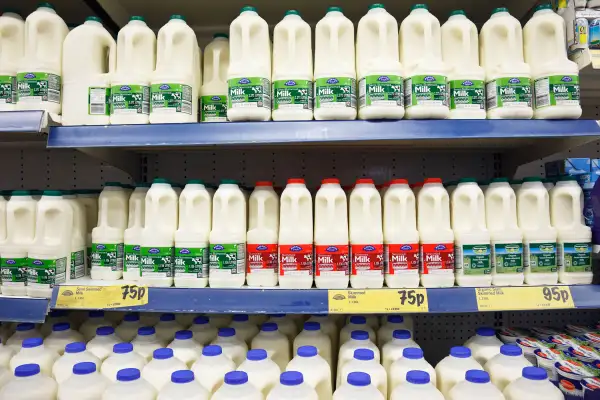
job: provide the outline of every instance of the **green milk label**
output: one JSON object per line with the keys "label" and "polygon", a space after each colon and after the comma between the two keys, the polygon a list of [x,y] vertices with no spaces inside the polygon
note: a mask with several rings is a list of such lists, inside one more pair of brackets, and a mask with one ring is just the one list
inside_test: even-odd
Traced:
{"label": "green milk label", "polygon": [[497,274],[514,273],[523,273],[523,243],[507,243],[505,244],[494,244],[492,247],[492,262]]}
{"label": "green milk label", "polygon": [[17,83],[18,101],[38,101],[60,103],[61,101],[61,78],[59,75],[42,72],[29,72],[25,73],[17,73]]}
{"label": "green milk label", "polygon": [[524,255],[525,269],[529,268],[531,273],[544,273],[557,272],[558,267],[557,260],[557,244],[554,242],[548,242],[546,243],[528,243],[524,245]]}
{"label": "green milk label", "polygon": [[140,260],[141,276],[160,278],[168,278],[173,277],[173,257],[174,247],[142,247],[140,249]]}
{"label": "green milk label", "polygon": [[203,248],[181,247],[177,247],[175,250],[175,278],[179,277],[183,278],[187,277],[202,278],[208,278],[208,253],[209,255],[208,247]]}
{"label": "green milk label", "polygon": [[16,76],[0,75],[0,104],[10,104],[14,105],[17,101],[17,91]]}
{"label": "green milk label", "polygon": [[592,269],[592,263],[591,256],[592,246],[590,242],[566,242],[558,244],[558,266],[566,272],[590,272]]}
{"label": "green milk label", "polygon": [[47,259],[29,258],[29,266],[27,270],[27,286],[47,286],[51,288],[55,286],[66,282],[67,264],[67,257],[56,259]]}
{"label": "green milk label", "polygon": [[122,115],[143,114],[148,115],[150,107],[150,87],[143,85],[113,85],[111,88],[111,92],[110,111],[111,115]]}
{"label": "green milk label", "polygon": [[491,252],[489,244],[476,244],[472,245],[455,245],[455,265],[456,271],[462,270],[464,275],[486,275],[491,274]]}
{"label": "green milk label", "polygon": [[236,244],[210,244],[209,265],[209,273],[217,272],[218,271],[227,272],[231,274],[245,274],[246,252],[246,243],[238,243]]}
{"label": "green milk label", "polygon": [[534,83],[535,105],[536,109],[553,106],[576,106],[580,105],[580,92],[579,77],[576,75],[554,75],[547,77],[536,79]]}
{"label": "green milk label", "polygon": [[88,115],[110,115],[110,103],[111,89],[108,87],[88,87]]}
{"label": "green milk label", "polygon": [[200,122],[227,122],[227,96],[223,95],[210,95],[208,96],[200,96]]}
{"label": "green milk label", "polygon": [[113,271],[123,271],[123,262],[124,247],[123,243],[118,244],[114,244],[92,243],[91,268],[109,268]]}
{"label": "green milk label", "polygon": [[353,78],[332,77],[328,78],[318,78],[315,82],[315,109],[322,108],[356,108],[356,80]]}
{"label": "green milk label", "polygon": [[0,275],[3,286],[26,286],[27,280],[27,272],[30,262],[26,256],[21,258],[2,258],[0,261]]}
{"label": "green milk label", "polygon": [[508,107],[532,107],[532,84],[530,78],[522,77],[510,77],[506,78],[499,78],[489,82],[486,85],[486,101],[488,110],[497,108]]}
{"label": "green milk label", "polygon": [[79,250],[81,251],[71,252],[70,276],[70,279],[76,279],[85,276],[85,250]]}
{"label": "green milk label", "polygon": [[404,85],[404,99],[405,107],[410,107],[419,105],[426,106],[448,106],[448,80],[446,76],[440,75],[415,75],[405,80]]}
{"label": "green milk label", "polygon": [[192,114],[192,87],[188,85],[172,83],[151,84],[151,112]]}
{"label": "green milk label", "polygon": [[486,99],[485,94],[485,84],[483,80],[449,80],[450,92],[450,109],[455,110],[455,109],[466,110],[485,110],[485,103]]}
{"label": "green milk label", "polygon": [[140,270],[140,245],[124,244],[124,271]]}
{"label": "green milk label", "polygon": [[308,80],[277,80],[273,82],[273,110],[284,109],[296,109],[313,110],[313,83]]}
{"label": "green milk label", "polygon": [[403,80],[401,76],[395,75],[369,75],[361,79],[358,84],[359,90],[359,108],[374,105],[404,107],[404,97]]}
{"label": "green milk label", "polygon": [[260,77],[246,77],[242,78],[228,79],[228,108],[262,108],[271,109],[271,85],[269,79]]}

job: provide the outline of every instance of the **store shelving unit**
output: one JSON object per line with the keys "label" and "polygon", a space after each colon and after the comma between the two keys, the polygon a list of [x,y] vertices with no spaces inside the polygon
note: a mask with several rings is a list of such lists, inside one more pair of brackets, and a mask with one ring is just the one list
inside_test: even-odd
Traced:
{"label": "store shelving unit", "polygon": [[41,323],[44,321],[49,310],[49,300],[47,299],[20,297],[14,297],[0,296],[0,321],[28,322]]}

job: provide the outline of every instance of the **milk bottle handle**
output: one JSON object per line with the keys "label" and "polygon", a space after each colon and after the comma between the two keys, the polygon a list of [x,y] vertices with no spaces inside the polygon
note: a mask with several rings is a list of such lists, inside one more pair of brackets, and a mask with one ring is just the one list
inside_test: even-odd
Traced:
{"label": "milk bottle handle", "polygon": [[99,201],[99,211],[98,226],[109,226],[108,223],[108,212],[107,212],[109,204],[107,204],[109,200],[106,198],[101,198]]}
{"label": "milk bottle handle", "polygon": [[[509,44],[509,54],[515,54],[513,53],[517,50],[516,41],[516,37],[514,29],[510,29],[507,27],[505,27],[507,31],[507,36]],[[522,59],[522,54],[521,57]]]}
{"label": "milk bottle handle", "polygon": [[463,40],[463,53],[466,57],[468,54],[470,59],[471,53],[470,55],[471,49],[471,31],[470,27],[466,26],[463,26],[462,30]]}
{"label": "milk bottle handle", "polygon": [[423,30],[424,34],[424,47],[426,48],[430,48],[432,43],[433,33],[433,31],[431,23],[426,23]]}
{"label": "milk bottle handle", "polygon": [[213,71],[212,75],[209,80],[205,79],[206,80],[212,82],[217,81],[221,81],[221,77],[219,75],[220,73],[219,68],[221,53],[221,49],[219,48],[215,50],[213,50]]}
{"label": "milk bottle handle", "polygon": [[379,28],[379,54],[387,54],[387,50],[386,48],[387,42],[387,24],[380,20],[378,20]]}
{"label": "milk bottle handle", "polygon": [[583,212],[584,211],[579,208],[580,202],[575,197],[573,194],[569,194],[569,196],[571,203],[571,210],[573,225],[575,225],[582,220],[583,216]]}
{"label": "milk bottle handle", "polygon": [[249,39],[250,34],[250,30],[248,25],[245,24],[241,26],[242,32],[241,38],[242,40],[242,45],[243,59],[252,59],[251,54],[249,54],[252,48],[250,38]]}
{"label": "milk bottle handle", "polygon": [[265,222],[266,222],[264,217],[266,214],[266,210],[265,203],[266,199],[262,198],[261,200],[260,197],[257,201],[257,214],[260,218],[257,218],[257,228],[264,228]]}
{"label": "milk bottle handle", "polygon": [[288,27],[288,57],[291,57],[295,52],[296,42],[296,38],[297,32],[290,27]]}
{"label": "milk bottle handle", "polygon": [[[339,37],[338,32],[339,34],[339,29],[337,29],[336,30],[334,35],[333,29],[330,28],[329,32],[330,34],[330,49],[334,49],[335,51],[335,56],[338,57],[339,55],[339,49],[338,45],[339,41]],[[337,28],[337,24],[336,27]]]}
{"label": "milk bottle handle", "polygon": [[107,31],[104,38],[109,49],[108,60],[108,74],[114,74],[116,70],[117,57],[116,54],[117,51],[116,47],[116,43],[113,39]]}

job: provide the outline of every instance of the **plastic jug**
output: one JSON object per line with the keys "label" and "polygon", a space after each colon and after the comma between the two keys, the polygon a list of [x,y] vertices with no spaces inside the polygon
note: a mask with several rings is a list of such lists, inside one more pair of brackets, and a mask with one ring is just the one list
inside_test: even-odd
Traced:
{"label": "plastic jug", "polygon": [[[315,314],[310,317],[307,322],[310,321],[319,322],[321,331],[328,335],[330,337],[332,345],[332,349],[339,349],[338,340],[339,342],[339,332],[337,324],[339,320],[334,319],[332,315],[319,315]],[[336,361],[337,351],[332,351],[334,363]]]}
{"label": "plastic jug", "polygon": [[165,344],[161,340],[157,338],[155,328],[153,327],[142,327],[138,329],[138,335],[133,339],[131,343],[134,347],[134,351],[139,354],[143,357],[148,361],[152,358],[153,352],[157,349],[162,348]]}
{"label": "plastic jug", "polygon": [[188,330],[184,330],[176,332],[174,340],[169,344],[168,348],[172,349],[175,357],[176,358],[185,363],[188,368],[200,357],[202,350],[202,346],[193,340],[193,333]]}
{"label": "plastic jug", "polygon": [[315,66],[314,70],[315,90],[314,116],[316,120],[355,120],[357,115],[356,88],[355,45],[354,32],[354,27],[352,23],[342,12],[341,7],[329,7],[325,16],[317,24],[315,30]]}
{"label": "plastic jug", "polygon": [[40,366],[36,364],[25,364],[17,367],[14,373],[16,376],[0,389],[0,400],[56,400],[57,388],[57,383],[51,378],[40,373]]}
{"label": "plastic jug", "polygon": [[247,274],[246,279],[249,287],[276,287],[278,280],[278,266],[277,262],[278,252],[277,246],[279,225],[279,198],[273,188],[272,182],[264,181],[259,181],[249,198],[247,244]]}
{"label": "plastic jug", "polygon": [[98,372],[96,364],[92,362],[82,362],[77,364],[73,368],[73,374],[66,380],[59,385],[57,399],[64,400],[72,400],[81,399],[92,400],[101,399],[104,392],[110,383],[109,380]]}
{"label": "plastic jug", "polygon": [[93,339],[95,335],[98,328],[104,326],[110,326],[113,324],[106,319],[104,311],[98,310],[94,310],[96,311],[91,311],[87,314],[87,318],[79,328],[79,332],[83,334],[85,341],[88,342]]}
{"label": "plastic jug", "polygon": [[492,358],[484,365],[484,369],[489,373],[492,382],[498,389],[502,391],[511,383],[521,377],[523,368],[532,366],[531,364],[523,355],[521,348],[515,345],[503,345],[500,349],[500,353]]}
{"label": "plastic jug", "polygon": [[264,349],[268,354],[270,359],[278,365],[281,371],[284,371],[291,358],[291,347],[288,337],[278,331],[277,323],[271,322],[267,322],[262,325],[261,330],[251,341],[251,349]]}
{"label": "plastic jug", "polygon": [[[75,313],[71,314],[66,310],[54,310],[49,312],[44,322],[39,329],[42,337],[47,337],[52,333],[52,329],[55,324],[60,323],[71,323],[69,316],[74,317]],[[74,326],[78,323],[74,321]],[[8,325],[3,328],[8,329]],[[0,339],[4,336],[0,334]],[[3,347],[0,343],[0,349]]]}
{"label": "plastic jug", "polygon": [[408,330],[412,335],[413,327],[411,317],[407,316],[399,315],[389,315],[384,317],[384,321],[380,327],[377,332],[377,346],[381,349],[385,344],[393,339],[393,332],[397,330]]}
{"label": "plastic jug", "polygon": [[[389,288],[419,287],[419,233],[416,227],[417,220],[416,213],[416,201],[415,196],[408,185],[408,181],[404,179],[395,179],[390,182],[390,185],[383,198],[383,227],[385,274],[385,283]],[[391,339],[391,330],[388,335]]]}
{"label": "plastic jug", "polygon": [[155,400],[157,393],[153,386],[142,378],[139,369],[131,368],[121,369],[117,374],[117,381],[108,386],[101,400],[122,400],[122,399],[135,396],[135,400]]}
{"label": "plastic jug", "polygon": [[16,327],[14,333],[5,341],[5,345],[15,352],[17,352],[21,349],[22,343],[25,339],[41,337],[40,332],[35,328],[35,324],[31,323],[19,323]]}
{"label": "plastic jug", "polygon": [[189,180],[179,198],[179,221],[178,228],[175,233],[175,272],[174,281],[176,287],[195,287],[199,288],[206,287],[208,283],[208,245],[212,222],[212,199],[201,180]]}
{"label": "plastic jug", "polygon": [[473,358],[483,366],[491,359],[500,353],[500,349],[503,344],[504,343],[497,338],[496,337],[494,328],[481,327],[476,330],[476,335],[465,342],[465,347],[467,347],[471,350]]}
{"label": "plastic jug", "polygon": [[101,373],[112,382],[116,382],[118,371],[128,368],[134,368],[139,370],[143,369],[147,361],[145,357],[133,351],[134,347],[131,343],[118,343],[113,346],[112,353],[102,362]]}
{"label": "plastic jug", "polygon": [[435,387],[435,382],[431,382],[431,378],[435,377],[435,373],[432,376],[430,372],[416,369],[414,370],[410,370],[401,377],[402,381],[392,390],[390,390],[390,400],[417,400],[421,399],[444,400],[444,397],[439,390]]}
{"label": "plastic jug", "polygon": [[282,373],[279,380],[279,384],[274,387],[266,398],[268,400],[284,400],[293,398],[299,400],[318,400],[319,397],[315,389],[308,384],[304,382],[303,373],[296,371],[288,371]]}
{"label": "plastic jug", "polygon": [[54,114],[60,114],[61,110],[62,86],[62,65],[63,43],[69,31],[67,25],[54,9],[50,3],[41,3],[36,10],[25,19],[25,30],[24,53],[22,61],[17,70],[17,110],[44,110]]}
{"label": "plastic jug", "polygon": [[291,343],[293,343],[294,338],[298,335],[298,328],[295,323],[293,319],[289,316],[285,314],[271,314],[269,319],[267,323],[273,322],[277,324],[278,331],[286,336]]}
{"label": "plastic jug", "polygon": [[539,177],[526,177],[517,193],[517,200],[518,222],[524,237],[524,261],[525,283],[529,285],[556,284],[558,280],[557,241],[557,232],[550,222],[550,206],[549,196]]}
{"label": "plastic jug", "polygon": [[87,347],[90,352],[103,361],[109,356],[110,356],[113,350],[113,346],[119,343],[120,339],[115,334],[114,328],[110,326],[103,326],[96,329],[96,336],[92,340],[88,342]]}
{"label": "plastic jug", "polygon": [[16,109],[17,95],[17,85],[16,81],[17,71],[24,53],[25,28],[25,24],[22,18],[18,13],[10,11],[4,11],[0,17],[0,47],[2,50],[0,53],[0,84],[2,88],[0,92],[0,111],[12,111]]}
{"label": "plastic jug", "polygon": [[69,272],[72,228],[73,224],[73,213],[71,205],[64,200],[60,191],[45,191],[37,205],[36,216],[36,232],[28,256],[30,262],[27,272],[27,295],[31,297],[39,297],[50,298],[54,286],[66,282],[70,279]]}
{"label": "plastic jug", "polygon": [[228,99],[227,116],[230,121],[268,121],[271,116],[271,45],[268,25],[266,21],[258,15],[255,7],[246,6],[241,9],[240,15],[230,24],[230,61],[227,74],[228,86]]}
{"label": "plastic jug", "polygon": [[412,338],[411,332],[407,330],[395,330],[393,333],[393,338],[382,347],[382,364],[386,370],[386,372],[389,372],[392,364],[403,357],[404,349],[409,348],[421,348]]}
{"label": "plastic jug", "polygon": [[559,282],[567,284],[592,284],[591,243],[591,228],[585,225],[583,215],[583,204],[584,200],[583,191],[573,176],[560,177],[555,187],[550,192],[551,220],[553,226],[557,231],[558,236],[557,253],[557,260],[559,271]]}
{"label": "plastic jug", "polygon": [[136,184],[136,187],[129,199],[128,226],[124,233],[124,253],[123,276],[124,280],[138,281],[141,275],[140,266],[140,245],[142,241],[143,230],[145,223],[145,198],[150,186],[146,183]]}
{"label": "plastic jug", "polygon": [[194,340],[203,346],[210,344],[217,336],[217,328],[211,325],[208,317],[204,316],[199,316],[194,318],[193,323],[189,329],[191,332],[192,330]]}
{"label": "plastic jug", "polygon": [[470,370],[466,372],[465,380],[458,383],[451,389],[447,398],[450,400],[473,400],[477,399],[496,400],[504,400],[502,392],[491,383],[489,375],[487,372],[479,370]]}
{"label": "plastic jug", "polygon": [[263,400],[264,398],[260,390],[250,383],[248,375],[242,371],[231,371],[226,373],[224,379],[224,383],[211,397],[212,400]]}
{"label": "plastic jug", "polygon": [[523,236],[517,222],[517,208],[516,195],[506,178],[495,178],[490,184],[485,192],[486,223],[491,239],[492,284],[498,286],[519,286],[523,284],[524,277],[523,272]]}
{"label": "plastic jug", "polygon": [[428,382],[431,382],[432,386],[436,387],[436,375],[434,367],[424,359],[423,352],[420,348],[415,347],[403,348],[402,357],[393,362],[387,371],[388,381],[388,392],[392,395],[395,388],[404,383],[407,382],[410,371],[422,371],[428,374]]}
{"label": "plastic jug", "polygon": [[318,289],[344,289],[348,287],[349,279],[349,244],[348,209],[347,198],[337,178],[328,178],[323,180],[315,197],[314,216],[315,267],[315,282]]}
{"label": "plastic jug", "polygon": [[58,323],[53,326],[51,334],[44,340],[44,344],[47,348],[55,351],[60,355],[64,354],[66,345],[76,342],[83,342],[84,338],[82,334],[74,330],[72,330],[69,323]]}
{"label": "plastic jug", "polygon": [[1,343],[0,344],[0,368],[8,368],[9,366],[10,359],[15,355],[15,352],[9,347]]}
{"label": "plastic jug", "polygon": [[299,333],[294,340],[293,347],[294,353],[297,353],[299,348],[305,346],[313,346],[317,348],[320,356],[327,361],[328,365],[333,369],[333,362],[332,354],[333,350],[331,346],[331,340],[328,335],[321,331],[319,322],[310,321],[305,323],[303,331]]}
{"label": "plastic jug", "polygon": [[142,16],[132,16],[127,24],[120,29],[117,38],[117,55],[116,70],[111,79],[110,124],[145,124],[149,123],[150,101],[150,83],[152,74],[155,68],[156,60],[156,35],[146,24]]}
{"label": "plastic jug", "polygon": [[24,340],[21,349],[10,361],[10,368],[14,373],[18,366],[31,363],[37,364],[41,369],[41,373],[47,376],[52,376],[52,366],[59,357],[58,353],[51,349],[44,346],[42,338],[29,338]]}
{"label": "plastic jug", "polygon": [[209,286],[215,288],[239,288],[244,284],[246,267],[246,240],[247,212],[246,199],[235,180],[222,180],[213,198],[212,227],[209,238],[210,245],[209,266]]}
{"label": "plastic jug", "polygon": [[342,384],[339,388],[337,388],[333,395],[333,400],[359,400],[363,399],[378,400],[386,399],[375,386],[371,384],[371,378],[368,373],[362,372],[353,372],[347,375],[347,381]]}
{"label": "plastic jug", "polygon": [[458,383],[464,381],[466,372],[470,370],[482,370],[482,366],[471,356],[471,350],[466,347],[452,347],[449,355],[440,361],[435,368],[437,379],[437,387],[446,398],[449,394],[451,389]]}
{"label": "plastic jug", "polygon": [[485,73],[479,62],[479,41],[477,28],[473,22],[467,18],[463,10],[456,10],[451,13],[447,22],[442,25],[441,30],[443,61],[449,69],[448,75],[450,111],[449,118],[454,119],[486,119],[485,99]]}
{"label": "plastic jug", "polygon": [[77,194],[77,199],[84,207],[86,215],[86,227],[87,231],[86,240],[86,253],[87,257],[86,264],[90,273],[91,271],[92,238],[92,230],[97,226],[98,218],[98,197],[99,192],[95,190],[80,190]]}
{"label": "plastic jug", "polygon": [[98,369],[103,362],[87,350],[84,342],[74,342],[66,345],[64,350],[64,354],[55,361],[52,367],[52,376],[59,385],[70,377],[73,373],[73,368],[77,363],[90,362],[95,364]]}
{"label": "plastic jug", "polygon": [[218,33],[213,36],[213,40],[206,46],[204,53],[204,77],[203,84],[200,89],[200,122],[227,122],[227,94],[228,90],[227,79],[227,71],[229,67],[229,43],[227,34]]}
{"label": "plastic jug", "polygon": [[219,389],[223,382],[224,376],[227,372],[235,370],[236,366],[232,360],[222,352],[222,348],[217,345],[210,345],[203,348],[201,357],[192,365],[191,369],[195,374],[198,381],[209,393],[214,394],[218,388]]}
{"label": "plastic jug", "polygon": [[337,383],[338,388],[348,379],[348,375],[353,372],[366,372],[371,378],[371,382],[381,393],[385,398],[387,395],[387,376],[385,368],[380,364],[379,360],[375,358],[375,353],[369,349],[355,349],[353,359],[347,362],[342,366]]}
{"label": "plastic jug", "polygon": [[421,244],[420,265],[421,283],[424,287],[450,287],[454,285],[454,235],[450,225],[450,212],[449,197],[439,178],[430,178],[425,180],[423,188],[419,192],[417,199],[417,223]]}
{"label": "plastic jug", "polygon": [[176,321],[175,315],[172,313],[165,313],[160,316],[159,322],[155,325],[156,335],[159,340],[165,343],[170,343],[174,338],[176,333],[184,328]]}
{"label": "plastic jug", "polygon": [[534,119],[577,119],[581,117],[582,113],[580,102],[579,69],[576,63],[568,59],[565,39],[566,35],[565,20],[553,11],[551,4],[541,4],[536,7],[533,15],[523,29],[524,52],[525,60],[531,67],[531,75],[534,82]]}
{"label": "plastic jug", "polygon": [[84,206],[77,200],[77,197],[74,191],[63,191],[63,198],[71,205],[73,213],[73,227],[71,241],[71,252],[70,275],[70,279],[77,279],[87,275],[86,264],[86,248],[87,232],[85,210]]}
{"label": "plastic jug", "polygon": [[336,381],[338,388],[343,381],[341,378],[341,373],[345,365],[349,362],[354,359],[355,351],[360,349],[364,349],[373,351],[375,359],[380,363],[381,357],[380,352],[376,345],[371,341],[367,332],[359,330],[354,330],[351,335],[351,339],[343,344],[340,348],[338,354]]}
{"label": "plastic jug", "polygon": [[398,38],[398,24],[395,18],[387,12],[382,4],[371,4],[367,13],[358,23],[356,41],[356,65],[358,81],[359,103],[359,110],[358,115],[360,119],[402,119],[404,112],[403,71],[399,59]]}
{"label": "plastic jug", "polygon": [[145,365],[142,371],[142,378],[154,386],[157,391],[160,391],[165,384],[169,381],[172,373],[179,370],[183,370],[187,369],[186,364],[174,357],[173,350],[168,348],[161,348],[153,351],[153,358],[149,363]]}
{"label": "plastic jug", "polygon": [[313,204],[312,197],[306,186],[304,179],[293,178],[288,180],[286,187],[281,195],[280,203],[279,248],[279,284],[282,289],[311,289],[313,281]]}
{"label": "plastic jug", "polygon": [[185,370],[181,370],[172,373],[170,380],[161,390],[156,400],[179,400],[183,399],[190,400],[208,400],[211,394],[195,380],[195,374],[191,371]]}
{"label": "plastic jug", "polygon": [[268,357],[266,350],[262,349],[255,349],[248,351],[246,359],[236,370],[245,372],[248,376],[248,381],[266,397],[269,393],[277,384],[281,371],[278,365]]}
{"label": "plastic jug", "polygon": [[286,371],[297,371],[302,373],[304,381],[316,391],[319,400],[328,400],[332,398],[332,382],[331,367],[324,358],[319,355],[316,347],[311,345],[299,347],[296,352],[296,355],[290,362],[286,368]]}
{"label": "plastic jug", "polygon": [[238,366],[244,361],[248,348],[246,343],[241,339],[236,336],[236,332],[234,328],[220,328],[218,331],[218,336],[212,343],[213,345],[217,345],[221,347],[223,353],[233,361],[236,366]]}
{"label": "plastic jug", "polygon": [[484,69],[486,74],[486,95],[487,115],[488,119],[529,119],[533,117],[531,70],[529,65],[524,62],[523,51],[523,33],[520,22],[510,14],[507,8],[495,8],[489,20],[483,26],[480,32],[480,53],[481,65]]}
{"label": "plastic jug", "polygon": [[547,373],[544,369],[535,367],[527,367],[522,369],[522,377],[512,382],[504,389],[503,393],[506,400],[560,400],[565,398],[562,392],[553,384],[549,381]]}
{"label": "plastic jug", "polygon": [[356,330],[366,331],[369,335],[370,340],[375,343],[376,339],[376,335],[374,330],[368,325],[367,320],[364,316],[352,315],[349,319],[348,323],[340,330],[339,342],[341,346],[342,345],[351,339],[351,333]]}
{"label": "plastic jug", "polygon": [[66,37],[63,44],[62,77],[63,90],[62,97],[63,106],[62,115],[62,125],[108,125],[110,120],[111,76],[116,70],[117,54],[116,43],[111,34],[102,26],[102,22],[97,16],[87,17],[83,24],[71,30]]}

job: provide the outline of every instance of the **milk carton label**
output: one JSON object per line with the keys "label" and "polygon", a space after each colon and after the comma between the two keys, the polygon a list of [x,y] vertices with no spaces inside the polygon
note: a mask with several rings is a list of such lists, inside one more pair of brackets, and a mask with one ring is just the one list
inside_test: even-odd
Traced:
{"label": "milk carton label", "polygon": [[98,268],[100,267],[109,268],[113,271],[119,271],[123,270],[123,262],[124,246],[122,243],[118,244],[107,244],[93,243],[92,245],[91,266]]}
{"label": "milk carton label", "polygon": [[173,277],[173,257],[174,247],[140,247],[140,260],[141,276],[146,277],[165,278]]}
{"label": "milk carton label", "polygon": [[459,245],[455,246],[455,266],[456,272],[460,272],[461,269],[464,275],[487,275],[491,273],[491,265],[490,256],[491,254],[490,245],[486,244],[477,244],[475,245]]}
{"label": "milk carton label", "polygon": [[30,263],[27,257],[21,258],[2,258],[0,261],[0,276],[2,283],[2,285],[19,287],[26,286],[27,278],[27,271]]}
{"label": "milk carton label", "polygon": [[506,244],[492,244],[492,256],[491,261],[494,269],[497,274],[512,273],[523,273],[523,243],[508,243]]}
{"label": "milk carton label", "polygon": [[182,113],[192,115],[192,87],[188,85],[172,83],[151,84],[151,112],[168,113]]}
{"label": "milk carton label", "polygon": [[580,92],[579,77],[576,75],[554,75],[535,80],[534,88],[535,92],[535,109],[552,106],[578,106],[580,103]]}
{"label": "milk carton label", "polygon": [[363,78],[359,81],[359,108],[375,105],[404,107],[404,98],[403,77],[396,75],[370,75]]}
{"label": "milk carton label", "polygon": [[412,243],[408,244],[386,244],[384,247],[384,260],[386,260],[385,269],[385,273],[390,275],[406,273],[418,273],[420,252],[418,243]]}
{"label": "milk carton label", "polygon": [[266,272],[277,272],[278,266],[278,244],[247,244],[247,274]]}
{"label": "milk carton label", "polygon": [[67,257],[56,259],[39,259],[33,258],[29,259],[30,262],[27,271],[27,285],[35,287],[49,287],[51,288],[62,283],[66,282],[67,264]]}
{"label": "milk carton label", "polygon": [[133,244],[124,244],[124,271],[139,270],[140,266],[140,246]]}
{"label": "milk carton label", "polygon": [[85,276],[85,254],[84,250],[79,250],[81,251],[71,252],[70,278],[71,279],[76,279]]}
{"label": "milk carton label", "polygon": [[525,268],[529,268],[531,273],[540,273],[557,272],[557,258],[556,243],[552,242],[547,243],[528,243],[524,245],[524,258]]}
{"label": "milk carton label", "polygon": [[16,76],[0,75],[0,104],[16,104],[17,100],[17,91]]}
{"label": "milk carton label", "polygon": [[208,247],[199,248],[187,247],[175,247],[174,269],[175,277],[180,278],[190,277],[191,278],[208,278],[208,266],[209,252]]}
{"label": "milk carton label", "polygon": [[334,77],[328,78],[318,78],[315,82],[315,108],[356,108],[356,81],[354,78]]}
{"label": "milk carton label", "polygon": [[315,271],[315,276],[322,276],[349,275],[350,257],[348,245],[316,245],[315,248],[316,252]]}
{"label": "milk carton label", "polygon": [[421,267],[420,274],[453,273],[454,267],[454,243],[440,243],[434,244],[421,244]]}
{"label": "milk carton label", "polygon": [[280,276],[291,275],[313,275],[313,244],[293,245],[287,245],[279,244],[279,272]]}
{"label": "milk carton label", "polygon": [[407,108],[418,105],[429,106],[448,106],[448,82],[446,76],[438,75],[415,75],[404,81],[404,103]]}
{"label": "milk carton label", "polygon": [[200,96],[200,122],[227,122],[227,96],[223,95],[209,95],[207,96]]}
{"label": "milk carton label", "polygon": [[485,110],[485,85],[483,80],[453,80],[449,82],[450,90],[450,109]]}
{"label": "milk carton label", "polygon": [[110,107],[109,103],[110,99],[110,88],[106,87],[88,87],[88,115],[110,115]]}
{"label": "milk carton label", "polygon": [[209,255],[209,274],[216,273],[232,274],[232,275],[245,273],[246,252],[246,243],[238,243],[236,244],[211,244]]}
{"label": "milk carton label", "polygon": [[591,260],[591,252],[592,246],[590,242],[567,242],[563,243],[559,243],[557,247],[558,267],[564,267],[565,272],[590,272],[592,267]]}
{"label": "milk carton label", "polygon": [[351,267],[352,275],[378,275],[383,274],[384,265],[383,244],[375,244],[373,245],[351,245]]}
{"label": "milk carton label", "polygon": [[273,110],[284,109],[298,109],[313,110],[313,83],[308,80],[278,80],[273,82]]}
{"label": "milk carton label", "polygon": [[46,101],[56,103],[60,103],[61,99],[61,77],[58,75],[42,72],[29,72],[25,73],[17,73],[17,81],[18,101]]}
{"label": "milk carton label", "polygon": [[242,78],[228,79],[228,108],[262,108],[271,109],[271,87],[269,79],[258,77],[246,77]]}
{"label": "milk carton label", "polygon": [[488,110],[491,109],[506,107],[532,107],[532,94],[531,79],[524,77],[510,77],[508,78],[498,78],[486,84],[486,100]]}
{"label": "milk carton label", "polygon": [[110,109],[111,115],[122,115],[143,114],[148,115],[150,107],[150,87],[143,85],[113,85],[111,88],[111,96]]}

